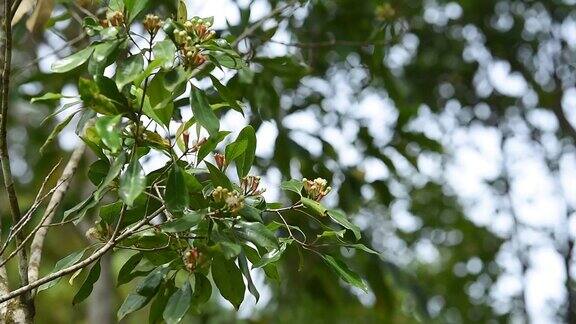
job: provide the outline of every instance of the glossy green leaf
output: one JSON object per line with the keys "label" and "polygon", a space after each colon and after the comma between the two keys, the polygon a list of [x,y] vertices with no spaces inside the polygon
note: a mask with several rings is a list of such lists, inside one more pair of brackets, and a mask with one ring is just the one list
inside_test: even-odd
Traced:
{"label": "glossy green leaf", "polygon": [[225,152],[225,156],[227,163],[230,163],[242,155],[246,150],[248,145],[248,141],[246,140],[239,140],[241,141],[236,141],[226,146]]}
{"label": "glossy green leaf", "polygon": [[72,119],[75,115],[75,113],[71,114],[58,124],[57,124],[48,137],[42,146],[40,147],[39,152],[42,155],[45,151],[48,146],[54,142],[54,141],[63,129],[70,123]]}
{"label": "glossy green leaf", "polygon": [[123,319],[127,315],[140,309],[147,305],[150,301],[152,297],[142,296],[138,294],[130,293],[126,298],[118,311],[117,316],[119,321]]}
{"label": "glossy green leaf", "polygon": [[94,47],[90,46],[71,55],[67,57],[53,63],[51,68],[54,73],[64,73],[72,70],[78,67],[86,62],[90,57],[94,51]]}
{"label": "glossy green leaf", "polygon": [[165,309],[163,313],[163,317],[167,324],[179,323],[189,309],[192,299],[192,289],[190,284],[188,280],[183,283],[182,287],[172,294],[172,295],[169,299]]}
{"label": "glossy green leaf", "polygon": [[191,105],[194,116],[199,124],[207,130],[210,135],[214,135],[218,133],[220,125],[218,117],[214,113],[206,96],[202,91],[194,87],[191,92]]}
{"label": "glossy green leaf", "polygon": [[314,200],[310,199],[306,197],[302,197],[301,200],[302,203],[306,209],[307,210],[318,216],[322,216],[322,217],[326,216],[327,212],[327,209],[318,202]]}
{"label": "glossy green leaf", "polygon": [[121,61],[118,67],[117,71],[115,75],[115,81],[118,88],[121,89],[126,85],[133,81],[137,78],[144,68],[144,59],[142,54],[136,54],[131,56],[126,59]]}
{"label": "glossy green leaf", "polygon": [[269,251],[279,248],[278,240],[274,234],[267,227],[262,224],[257,222],[253,222],[239,221],[235,226],[236,231],[238,236],[243,239],[247,241],[251,242]]}
{"label": "glossy green leaf", "polygon": [[229,136],[230,132],[228,131],[221,131],[216,134],[209,137],[206,141],[200,148],[198,152],[198,162],[200,162],[217,147],[217,145],[225,139],[228,134]]}
{"label": "glossy green leaf", "polygon": [[160,227],[164,232],[173,233],[181,232],[189,230],[193,227],[199,224],[202,219],[204,218],[205,214],[198,211],[189,211],[185,212],[183,216],[172,221],[164,223]]}
{"label": "glossy green leaf", "polygon": [[342,212],[337,210],[328,210],[327,213],[330,218],[335,222],[352,232],[357,240],[361,239],[361,235],[360,228],[356,225],[352,223],[348,220],[346,215]]}
{"label": "glossy green leaf", "polygon": [[118,286],[126,283],[130,281],[135,278],[134,271],[137,265],[139,264],[143,257],[143,253],[136,253],[129,258],[124,264],[121,268],[118,274],[117,283]]}
{"label": "glossy green leaf", "polygon": [[287,243],[282,243],[279,248],[273,250],[263,255],[261,259],[257,262],[253,264],[254,269],[255,268],[260,268],[272,263],[279,261],[281,257],[285,251],[287,246]]}
{"label": "glossy green leaf", "polygon": [[88,177],[93,184],[97,186],[100,185],[107,175],[111,167],[109,162],[106,160],[100,159],[91,164],[88,171]]}
{"label": "glossy green leaf", "polygon": [[188,206],[189,202],[189,195],[186,184],[182,169],[176,165],[170,170],[168,177],[165,194],[165,203],[166,207],[170,212],[177,213],[181,212]]}
{"label": "glossy green leaf", "polygon": [[225,86],[216,78],[214,76],[210,75],[211,80],[213,85],[217,90],[220,95],[230,106],[233,109],[241,113],[243,113],[243,111],[240,105],[236,99],[233,96],[232,92]]}
{"label": "glossy green leaf", "polygon": [[252,126],[249,125],[242,129],[237,138],[236,141],[246,141],[247,145],[246,149],[243,154],[236,159],[236,166],[238,177],[241,178],[247,176],[251,168],[255,158],[256,144],[257,144],[255,131]]}
{"label": "glossy green leaf", "polygon": [[302,181],[301,181],[293,179],[287,181],[283,181],[281,184],[281,189],[286,191],[290,191],[295,193],[301,196],[301,192],[303,187],[303,185]]}
{"label": "glossy green leaf", "polygon": [[129,23],[135,20],[139,15],[147,6],[149,2],[149,0],[124,0],[125,7],[128,13],[128,21]]}
{"label": "glossy green leaf", "polygon": [[113,154],[118,152],[122,145],[122,141],[118,127],[122,117],[120,114],[115,116],[103,116],[98,118],[95,124],[96,129],[101,138],[103,143],[108,147]]}
{"label": "glossy green leaf", "polygon": [[99,278],[101,270],[100,261],[97,261],[92,267],[89,272],[87,276],[79,290],[74,297],[72,304],[75,305],[83,301],[92,293],[94,285]]}
{"label": "glossy green leaf", "polygon": [[127,206],[132,207],[134,202],[139,195],[145,190],[147,182],[145,173],[137,158],[133,158],[125,172],[120,179],[119,196],[120,194],[121,199],[125,202]]}
{"label": "glossy green leaf", "polygon": [[207,162],[205,162],[206,165],[210,173],[210,177],[213,185],[215,187],[220,186],[227,189],[232,190],[232,185],[230,181],[226,175],[215,166]]}
{"label": "glossy green leaf", "polygon": [[166,274],[169,270],[169,267],[165,266],[161,266],[156,269],[148,274],[139,284],[136,289],[136,293],[142,296],[152,296],[156,293]]}
{"label": "glossy green leaf", "polygon": [[248,265],[248,262],[246,256],[242,252],[238,258],[238,263],[240,267],[240,269],[242,273],[246,279],[248,287],[249,292],[255,297],[256,303],[259,301],[260,295],[254,283],[253,282]]}
{"label": "glossy green leaf", "polygon": [[326,263],[341,279],[351,285],[361,289],[366,292],[369,290],[365,282],[361,279],[359,275],[355,273],[351,270],[348,267],[344,262],[329,255],[322,255],[322,257]]}
{"label": "glossy green leaf", "polygon": [[233,260],[226,260],[223,256],[216,255],[213,259],[211,270],[212,272],[212,277],[216,286],[219,290],[221,295],[233,305],[238,310],[244,298],[245,286],[240,269],[236,265]]}
{"label": "glossy green leaf", "polygon": [[173,62],[177,49],[173,42],[168,39],[157,42],[156,43],[153,48],[154,59],[159,61],[161,65],[162,65],[164,69],[169,69],[173,66]]}
{"label": "glossy green leaf", "polygon": [[210,299],[212,292],[212,284],[205,275],[197,271],[194,275],[195,279],[195,283],[193,299],[193,304],[198,305],[206,303]]}
{"label": "glossy green leaf", "polygon": [[[57,272],[63,269],[71,266],[75,264],[81,260],[86,250],[81,250],[83,251],[78,251],[71,254],[63,258],[56,263],[50,274]],[[61,277],[49,282],[42,285],[38,288],[38,292],[48,289],[56,285],[60,281]]]}

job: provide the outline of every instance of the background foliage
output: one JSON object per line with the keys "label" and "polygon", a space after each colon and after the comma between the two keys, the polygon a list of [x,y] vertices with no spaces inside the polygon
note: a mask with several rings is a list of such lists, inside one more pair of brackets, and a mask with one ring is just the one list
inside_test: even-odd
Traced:
{"label": "background foliage", "polygon": [[[561,217],[555,226],[537,227],[519,217],[513,194],[523,175],[518,169],[518,142],[536,152],[529,156],[541,162],[546,177],[556,184],[565,176],[559,161],[573,158],[576,135],[564,102],[574,85],[572,61],[573,39],[569,36],[574,18],[570,1],[387,1],[313,0],[273,18],[239,47],[248,57],[249,69],[227,75],[231,96],[245,99],[248,121],[273,148],[258,152],[256,167],[269,183],[279,184],[282,179],[323,177],[335,185],[327,204],[345,209],[362,229],[367,244],[381,253],[381,257],[342,250],[342,257],[369,283],[369,295],[339,284],[336,277],[317,259],[306,257],[301,264],[297,250],[288,250],[280,267],[281,282],[267,282],[267,305],[239,313],[248,321],[291,322],[295,321],[340,322],[356,319],[366,323],[430,322],[504,322],[527,317],[526,276],[532,266],[531,251],[536,248],[530,241],[551,245],[564,262],[566,274],[571,272],[573,237],[567,230],[574,202],[560,193]],[[31,34],[24,20],[15,26],[16,52],[14,59],[16,81],[12,101],[16,109],[10,120],[10,142],[20,194],[30,193],[71,145],[65,135],[38,154],[52,127],[41,126],[40,121],[58,107],[58,103],[29,104],[29,99],[40,94],[69,89],[80,76],[78,70],[56,75],[43,68],[40,56],[54,50],[46,48],[66,41],[66,47],[54,55],[62,57],[88,44],[78,19],[98,7],[88,1],[57,1],[49,20]],[[484,205],[474,203],[452,184],[448,170],[459,149],[458,134],[478,128],[496,132],[498,169],[483,182],[492,205],[489,215],[506,216],[511,225],[502,231],[473,217]],[[132,287],[103,285],[93,303],[53,310],[50,306],[71,301],[79,283],[72,287],[63,281],[52,291],[39,296],[37,317],[47,322],[67,322],[87,319],[91,308],[116,310]],[[49,233],[46,259],[53,263],[84,244],[84,232],[70,225]],[[239,19],[217,33],[238,36],[256,19],[258,5],[275,9],[279,1],[236,2]],[[231,322],[239,318],[213,295],[208,312],[190,321]],[[501,260],[504,253],[515,265],[514,276],[521,286],[502,297],[495,294],[499,280],[511,273]],[[78,176],[62,210],[68,209],[88,195],[87,178]],[[562,297],[547,306],[548,319],[567,320],[569,294],[559,293]],[[522,80],[517,87],[499,85],[491,75],[496,64],[502,64],[509,75]],[[175,15],[177,7],[152,0],[147,10],[167,15]],[[112,279],[129,256],[120,254],[111,260]],[[87,156],[77,175],[85,175],[95,156]],[[315,225],[301,218],[300,227],[313,230]],[[146,314],[136,314],[125,321],[143,321]],[[565,290],[569,292],[574,279],[567,275]],[[5,200],[0,200],[2,215],[7,213]],[[33,202],[32,193],[22,204]],[[216,98],[216,93],[208,93],[210,101]]]}

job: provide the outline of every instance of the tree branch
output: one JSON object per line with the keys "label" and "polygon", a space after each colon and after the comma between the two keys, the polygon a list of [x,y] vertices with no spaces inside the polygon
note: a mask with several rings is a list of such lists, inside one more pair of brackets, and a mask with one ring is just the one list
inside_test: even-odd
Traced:
{"label": "tree branch", "polygon": [[50,224],[70,185],[71,180],[81,160],[85,150],[85,144],[81,143],[73,152],[63,172],[57,183],[57,189],[53,194],[48,204],[48,206],[43,216],[40,226],[33,239],[30,250],[30,256],[28,274],[29,282],[35,282],[38,278],[40,261],[41,263],[43,245],[48,229],[45,225]]}
{"label": "tree branch", "polygon": [[[15,189],[10,164],[9,154],[7,144],[7,126],[9,101],[10,79],[12,52],[12,31],[11,27],[12,7],[13,0],[4,0],[4,40],[3,44],[4,54],[4,62],[2,72],[2,77],[1,92],[2,96],[0,114],[0,160],[4,185],[8,196],[10,212],[14,223],[18,223],[21,217],[18,200]],[[27,286],[28,282],[27,266],[28,266],[26,250],[24,249],[18,252],[20,283]],[[23,309],[25,313],[25,321],[30,321],[34,313],[34,304],[27,293],[21,297]],[[23,237],[21,233],[15,237],[17,243],[22,241]],[[17,0],[16,4],[20,3]]]}
{"label": "tree branch", "polygon": [[0,303],[2,303],[16,297],[26,293],[44,284],[81,269],[89,265],[97,260],[114,247],[121,241],[134,233],[140,228],[145,225],[159,214],[164,211],[164,207],[160,207],[157,211],[146,217],[129,229],[116,237],[113,236],[106,244],[89,257],[80,262],[44,277],[17,289],[5,295],[0,296]]}

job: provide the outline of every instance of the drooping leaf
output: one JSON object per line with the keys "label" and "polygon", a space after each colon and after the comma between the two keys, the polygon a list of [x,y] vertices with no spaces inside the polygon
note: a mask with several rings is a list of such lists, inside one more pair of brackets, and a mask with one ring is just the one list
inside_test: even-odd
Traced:
{"label": "drooping leaf", "polygon": [[191,105],[194,116],[199,124],[207,130],[210,135],[217,134],[220,126],[218,117],[214,113],[206,96],[202,91],[194,87],[191,92]]}
{"label": "drooping leaf", "polygon": [[341,279],[351,285],[361,289],[366,292],[368,288],[365,282],[361,279],[359,275],[355,273],[351,270],[348,267],[344,262],[329,255],[322,255],[322,257],[326,263]]}
{"label": "drooping leaf", "polygon": [[72,304],[75,305],[83,301],[92,293],[94,285],[99,278],[101,270],[100,261],[97,261],[92,267],[89,272],[87,276],[79,290],[74,297]]}
{"label": "drooping leaf", "polygon": [[136,18],[137,18],[140,13],[146,8],[149,2],[149,0],[124,0],[125,7],[127,12],[128,12],[128,23],[132,22]]}
{"label": "drooping leaf", "polygon": [[109,162],[108,160],[100,159],[91,164],[88,171],[88,177],[93,184],[97,186],[104,180],[108,173],[111,167]]}
{"label": "drooping leaf", "polygon": [[165,198],[164,196],[166,207],[168,211],[177,213],[181,212],[188,206],[189,200],[189,196],[185,180],[182,169],[176,165],[170,170],[168,176],[168,180],[166,185]]}
{"label": "drooping leaf", "polygon": [[212,284],[201,272],[197,272],[194,274],[195,278],[195,283],[193,299],[193,304],[197,306],[198,305],[206,303],[210,299],[212,292]]}
{"label": "drooping leaf", "polygon": [[361,239],[361,235],[360,228],[356,225],[352,223],[348,220],[346,215],[342,212],[337,210],[328,210],[327,213],[330,218],[335,222],[352,232],[357,240]]}
{"label": "drooping leaf", "polygon": [[167,266],[160,266],[153,271],[148,274],[139,284],[136,289],[136,293],[142,296],[153,296],[157,291],[165,276],[169,269]]}
{"label": "drooping leaf", "polygon": [[41,147],[39,151],[41,155],[43,154],[45,150],[57,137],[64,128],[70,123],[72,119],[75,115],[75,113],[74,113],[72,114],[71,114],[58,124],[56,126],[52,131],[44,143]]}
{"label": "drooping leaf", "polygon": [[118,311],[117,316],[119,321],[123,319],[127,315],[140,309],[147,305],[150,301],[152,297],[142,296],[138,294],[130,293],[126,298]]}
{"label": "drooping leaf", "polygon": [[124,165],[126,160],[126,156],[125,152],[121,152],[112,164],[108,173],[97,189],[94,194],[94,200],[100,200],[104,193],[107,188],[113,183],[120,173]]}
{"label": "drooping leaf", "polygon": [[[75,264],[81,260],[86,250],[81,250],[83,251],[78,251],[71,254],[58,261],[55,265],[53,269],[50,273],[54,273]],[[38,292],[48,289],[56,285],[60,281],[61,277],[49,282],[42,285],[38,288]]]}
{"label": "drooping leaf", "polygon": [[117,283],[118,287],[119,286],[126,283],[130,281],[135,277],[133,274],[136,267],[139,264],[143,257],[143,253],[136,253],[129,258],[124,264],[121,268],[118,274]]}
{"label": "drooping leaf", "polygon": [[246,149],[243,154],[236,159],[236,166],[238,177],[242,178],[248,175],[254,161],[256,148],[256,136],[254,128],[249,125],[242,129],[237,138],[236,141],[246,141],[247,145]]}
{"label": "drooping leaf", "polygon": [[190,284],[187,279],[183,284],[181,288],[174,292],[169,299],[165,309],[163,313],[163,317],[167,324],[179,323],[189,309],[192,299],[192,289]]}
{"label": "drooping leaf", "polygon": [[233,109],[241,113],[243,113],[243,111],[237,100],[233,98],[232,92],[225,86],[216,78],[214,76],[210,75],[211,80],[213,85],[217,90],[220,95],[230,106]]}
{"label": "drooping leaf", "polygon": [[118,127],[122,117],[120,114],[115,116],[103,116],[98,118],[95,124],[96,129],[101,138],[103,143],[108,147],[113,154],[118,152],[121,149],[122,141]]}
{"label": "drooping leaf", "polygon": [[232,304],[238,310],[244,298],[245,286],[242,277],[242,273],[236,265],[233,260],[227,260],[222,256],[216,255],[213,259],[211,270],[213,279],[222,296]]}
{"label": "drooping leaf", "polygon": [[121,176],[120,183],[119,194],[122,199],[126,204],[127,206],[132,207],[135,200],[144,190],[146,187],[146,176],[137,158],[133,158],[128,167],[125,173]]}
{"label": "drooping leaf", "polygon": [[246,279],[248,285],[248,289],[250,292],[254,297],[256,301],[256,303],[259,301],[260,295],[254,283],[253,282],[248,265],[248,262],[246,256],[242,252],[238,258],[238,262],[242,273]]}

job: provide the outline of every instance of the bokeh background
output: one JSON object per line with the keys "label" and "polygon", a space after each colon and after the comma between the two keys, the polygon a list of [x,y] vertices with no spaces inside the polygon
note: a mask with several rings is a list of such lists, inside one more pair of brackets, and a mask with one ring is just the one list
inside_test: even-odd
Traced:
{"label": "bokeh background", "polygon": [[[249,294],[238,313],[215,293],[205,314],[186,318],[186,323],[500,323],[568,323],[570,311],[576,312],[573,247],[576,233],[576,73],[576,0],[466,0],[458,1],[310,0],[267,21],[254,35],[240,44],[240,50],[250,56],[250,68],[240,72],[222,71],[217,73],[245,103],[249,123],[258,130],[257,173],[265,177],[267,199],[285,199],[277,189],[282,179],[323,177],[329,179],[336,191],[327,198],[327,204],[345,209],[362,229],[368,245],[382,253],[379,257],[341,250],[342,257],[370,284],[368,294],[344,285],[316,258],[290,250],[281,266],[281,282],[267,282],[258,270],[252,270],[263,296],[257,304]],[[40,121],[67,101],[31,105],[30,98],[49,91],[76,94],[75,84],[82,71],[53,75],[49,65],[88,43],[80,24],[87,11],[97,14],[97,0],[57,0],[47,22],[31,32],[26,26],[26,16],[15,28],[14,76],[9,125],[9,143],[13,170],[24,207],[31,203],[36,189],[55,163],[69,155],[78,142],[72,122],[42,156],[38,150],[56,123],[66,117],[67,111],[45,125]],[[115,323],[115,312],[133,285],[115,286],[116,273],[131,253],[121,252],[106,258],[101,279],[91,299],[73,308],[70,302],[81,281],[64,281],[37,298],[38,323]],[[274,0],[188,0],[189,15],[214,16],[215,26],[223,35],[237,35],[283,2]],[[85,244],[84,230],[90,223],[56,228],[49,232],[42,273],[47,273],[58,259]],[[63,210],[73,206],[92,189],[85,172],[95,156],[85,156]],[[222,128],[238,132],[247,122],[238,112],[223,114]],[[150,0],[150,11],[169,15],[175,9],[171,1]],[[141,323],[148,320],[146,310],[125,318],[124,323]],[[5,194],[0,195],[0,217],[9,220]],[[153,158],[145,165],[150,171],[163,161]],[[190,116],[189,106],[182,106],[182,119]]]}

